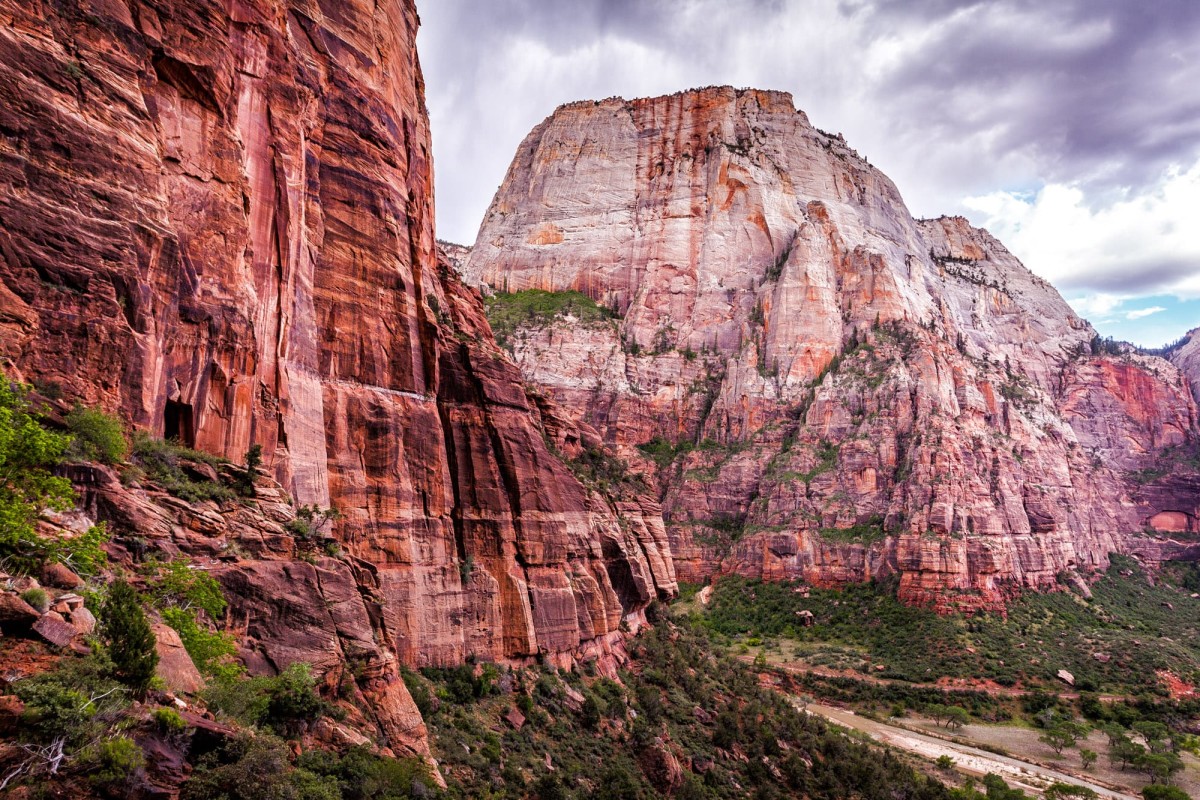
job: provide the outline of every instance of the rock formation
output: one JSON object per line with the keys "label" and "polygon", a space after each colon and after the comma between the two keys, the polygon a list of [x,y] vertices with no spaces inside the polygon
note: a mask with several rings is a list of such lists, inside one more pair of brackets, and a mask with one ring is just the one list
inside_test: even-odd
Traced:
{"label": "rock formation", "polygon": [[1188,378],[1197,401],[1200,402],[1200,327],[1189,332],[1182,343],[1169,354],[1169,358]]}
{"label": "rock formation", "polygon": [[[578,481],[563,461],[583,452],[595,435],[555,417],[551,403],[528,396],[519,373],[493,344],[478,294],[466,289],[436,253],[428,124],[415,45],[418,18],[412,1],[253,0],[231,4],[202,0],[48,5],[3,1],[0,5],[0,349],[12,373],[48,396],[115,409],[137,427],[240,462],[252,444],[264,447],[265,465],[293,503],[337,508],[342,558],[296,562],[277,519],[242,520],[235,537],[249,560],[227,554],[220,575],[264,670],[317,653],[320,668],[365,653],[373,665],[363,685],[392,734],[409,734],[420,721],[395,666],[455,664],[472,655],[485,659],[602,657],[619,648],[623,621],[636,628],[649,601],[674,592],[674,576],[656,502],[633,494],[613,500]],[[147,502],[108,480],[91,494],[116,524],[166,550],[196,551],[195,535],[168,500]],[[224,512],[186,512],[211,546],[229,533]]]}
{"label": "rock formation", "polygon": [[[1162,493],[1136,491],[1127,474],[1152,464],[1165,448],[1191,448],[1197,441],[1197,406],[1179,370],[1162,359],[1093,346],[1094,332],[1048,284],[1030,273],[992,237],[959,218],[914,221],[893,184],[837,137],[814,128],[786,94],[725,87],[635,101],[615,99],[566,105],[531,132],[520,148],[462,268],[468,280],[496,292],[577,290],[615,311],[620,320],[582,323],[569,316],[531,322],[508,341],[525,375],[645,470],[657,470],[679,577],[694,582],[722,572],[833,583],[899,573],[902,597],[951,607],[995,607],[1014,589],[1052,585],[1060,572],[1104,567],[1111,551],[1128,550],[1161,510]],[[1197,531],[1198,498],[1193,491],[1170,502],[1184,505],[1184,529]]]}

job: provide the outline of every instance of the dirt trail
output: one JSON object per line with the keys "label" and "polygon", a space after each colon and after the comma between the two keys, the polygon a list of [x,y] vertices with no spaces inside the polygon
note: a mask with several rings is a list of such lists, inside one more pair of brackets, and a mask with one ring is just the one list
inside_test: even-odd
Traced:
{"label": "dirt trail", "polygon": [[990,773],[998,774],[1013,787],[1039,794],[1054,781],[1088,787],[1102,797],[1114,800],[1140,800],[1136,795],[1115,790],[1054,769],[929,736],[865,718],[847,710],[812,702],[807,703],[794,699],[799,708],[845,727],[863,732],[882,743],[933,760],[945,755],[953,759],[959,771],[980,776]]}

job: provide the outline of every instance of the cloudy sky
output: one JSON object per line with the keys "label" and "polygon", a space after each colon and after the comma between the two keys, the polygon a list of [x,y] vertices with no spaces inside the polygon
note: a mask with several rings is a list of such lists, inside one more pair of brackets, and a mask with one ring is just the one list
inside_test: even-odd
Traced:
{"label": "cloudy sky", "polygon": [[583,99],[652,96],[715,83],[789,91],[818,128],[842,132],[852,146],[896,181],[914,215],[963,214],[998,235],[1032,270],[1049,279],[1104,333],[1150,346],[1161,345],[1200,324],[1200,2],[1194,0],[499,0],[417,0],[424,24],[419,40],[434,135],[439,237],[469,244],[520,140],[560,103]]}

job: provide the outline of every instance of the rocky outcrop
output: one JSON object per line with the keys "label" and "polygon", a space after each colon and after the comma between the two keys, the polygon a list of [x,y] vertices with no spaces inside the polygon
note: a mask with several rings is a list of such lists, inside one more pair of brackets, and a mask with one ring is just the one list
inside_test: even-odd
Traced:
{"label": "rocky outcrop", "polygon": [[1178,370],[1163,359],[1093,348],[1094,332],[1048,284],[1031,274],[995,239],[959,218],[914,221],[892,183],[837,137],[814,128],[786,94],[725,87],[635,101],[617,99],[564,105],[523,142],[462,268],[468,280],[495,292],[578,290],[615,311],[619,320],[582,323],[570,317],[532,321],[507,341],[524,373],[641,468],[657,474],[679,577],[694,582],[722,572],[836,583],[898,573],[907,599],[963,608],[995,607],[1013,590],[1052,584],[1059,572],[1101,568],[1164,508],[1126,479],[1167,448],[1187,447],[1197,438],[1197,408]]}
{"label": "rocky outcrop", "polygon": [[1187,376],[1197,401],[1200,402],[1200,327],[1189,332],[1182,343],[1168,355],[1169,359]]}
{"label": "rocky outcrop", "polygon": [[649,601],[674,592],[674,578],[653,499],[631,509],[580,483],[565,463],[585,434],[560,422],[557,446],[519,373],[494,345],[479,300],[437,256],[434,237],[429,132],[415,42],[418,18],[411,0],[378,3],[268,0],[235,3],[116,1],[60,6],[0,2],[0,356],[43,394],[116,409],[137,427],[240,462],[252,445],[262,445],[266,467],[293,502],[341,510],[334,532],[344,559],[297,563],[282,509],[186,510],[177,501],[93,485],[89,500],[119,531],[200,557],[224,557],[231,537],[242,555],[218,573],[264,670],[303,656],[326,668],[367,653],[375,667],[362,689],[401,734],[420,722],[393,663],[455,664],[465,659],[564,659],[619,654],[622,622],[636,628]]}

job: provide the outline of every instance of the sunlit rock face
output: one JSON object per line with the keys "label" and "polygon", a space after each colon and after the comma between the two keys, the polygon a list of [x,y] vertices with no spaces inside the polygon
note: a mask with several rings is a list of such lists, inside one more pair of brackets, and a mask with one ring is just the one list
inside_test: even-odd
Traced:
{"label": "sunlit rock face", "polygon": [[1183,343],[1175,350],[1168,355],[1170,359],[1185,375],[1189,381],[1196,399],[1200,403],[1200,327],[1188,333]]}
{"label": "sunlit rock face", "polygon": [[1158,512],[1178,504],[1195,531],[1196,493],[1146,493],[1126,475],[1152,463],[1165,448],[1188,448],[1196,441],[1196,404],[1179,370],[1164,359],[1092,350],[1093,331],[1049,284],[1033,275],[994,238],[959,218],[913,220],[894,185],[837,137],[815,129],[787,94],[721,87],[650,99],[574,103],[561,108],[531,132],[519,149],[461,268],[468,281],[500,294],[528,289],[581,291],[618,314],[618,320],[582,323],[570,317],[528,324],[508,342],[527,379],[545,388],[578,419],[594,426],[633,463],[657,475],[678,576],[691,582],[726,573],[837,583],[898,574],[903,597],[946,607],[993,608],[1015,589],[1051,585],[1059,572],[1104,567],[1110,552],[1127,549]]}
{"label": "sunlit rock face", "polygon": [[[345,603],[343,615],[313,620],[305,643],[288,642],[287,625],[261,625],[254,637],[274,663],[302,652],[326,662],[350,643],[375,653],[381,713],[395,722],[397,737],[416,723],[395,664],[456,664],[471,656],[488,659],[619,657],[623,628],[637,628],[650,601],[676,591],[672,563],[657,499],[632,493],[610,497],[580,483],[564,461],[599,443],[595,433],[557,416],[553,403],[527,394],[521,374],[493,343],[478,293],[465,287],[435,247],[429,128],[415,46],[418,17],[412,1],[161,0],[154,2],[89,2],[78,8],[0,1],[0,350],[14,374],[48,392],[118,411],[137,427],[240,462],[252,444],[264,447],[265,465],[292,502],[340,509],[334,531],[345,556],[317,567],[291,561],[287,547],[267,547],[225,575],[233,606],[252,616]],[[191,531],[126,510],[158,542],[195,550]],[[284,533],[275,522],[259,532],[247,521],[244,537],[275,542]],[[116,494],[109,511],[138,502]]]}

